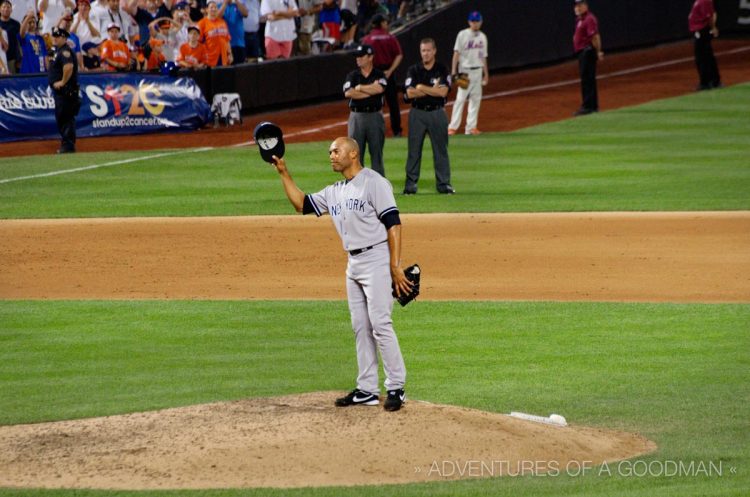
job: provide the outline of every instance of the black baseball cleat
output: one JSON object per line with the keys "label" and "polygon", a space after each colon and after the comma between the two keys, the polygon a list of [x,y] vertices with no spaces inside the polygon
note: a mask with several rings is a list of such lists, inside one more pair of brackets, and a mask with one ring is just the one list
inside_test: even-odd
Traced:
{"label": "black baseball cleat", "polygon": [[417,191],[416,189],[410,189],[406,188],[403,190],[403,194],[406,195],[414,195],[418,192]]}
{"label": "black baseball cleat", "polygon": [[354,405],[358,405],[375,406],[379,404],[379,396],[377,395],[362,391],[358,389],[354,389],[344,397],[336,399],[335,404],[338,407],[346,407]]}
{"label": "black baseball cleat", "polygon": [[387,398],[384,404],[384,409],[387,411],[396,411],[400,409],[404,403],[406,398],[404,389],[389,390],[388,393]]}
{"label": "black baseball cleat", "polygon": [[456,193],[455,189],[450,185],[448,185],[438,190],[439,194],[447,194],[451,195]]}

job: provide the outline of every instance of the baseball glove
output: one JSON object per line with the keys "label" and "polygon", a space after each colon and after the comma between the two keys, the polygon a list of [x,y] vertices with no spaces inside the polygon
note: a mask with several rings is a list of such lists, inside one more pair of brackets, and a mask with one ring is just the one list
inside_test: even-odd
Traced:
{"label": "baseball glove", "polygon": [[407,294],[402,294],[399,298],[396,294],[395,287],[392,283],[392,296],[397,299],[401,306],[405,306],[419,295],[420,289],[420,284],[421,270],[417,263],[408,267],[404,271],[406,277],[413,285],[410,292]]}
{"label": "baseball glove", "polygon": [[470,81],[469,75],[466,73],[458,73],[453,75],[452,79],[454,83],[460,88],[467,89],[469,85]]}

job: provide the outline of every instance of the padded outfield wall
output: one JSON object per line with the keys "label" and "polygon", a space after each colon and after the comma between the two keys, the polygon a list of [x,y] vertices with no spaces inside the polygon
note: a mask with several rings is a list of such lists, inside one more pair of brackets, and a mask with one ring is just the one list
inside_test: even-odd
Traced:
{"label": "padded outfield wall", "polygon": [[[466,19],[470,10],[480,10],[484,17],[483,31],[487,34],[490,47],[489,65],[492,71],[550,63],[573,57],[572,37],[575,21],[572,0],[462,0],[438,10],[397,34],[406,57],[395,76],[403,82],[407,67],[419,61],[418,48],[419,40],[426,37],[434,38],[438,45],[438,60],[449,66],[456,33],[467,26]],[[334,53],[258,64],[216,69],[198,80],[208,97],[216,93],[236,92],[241,95],[245,112],[255,110],[340,97],[345,74],[357,67],[350,53]],[[638,0],[590,0],[591,10],[598,16],[605,51],[622,50],[690,38],[686,20],[694,0],[660,0],[653,2]],[[750,0],[715,0],[720,21],[720,31],[725,34],[750,34]]]}

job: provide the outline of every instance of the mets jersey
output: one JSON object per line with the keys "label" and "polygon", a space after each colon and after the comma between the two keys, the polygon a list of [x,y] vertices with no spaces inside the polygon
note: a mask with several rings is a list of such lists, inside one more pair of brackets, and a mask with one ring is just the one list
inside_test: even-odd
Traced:
{"label": "mets jersey", "polygon": [[482,68],[484,64],[484,59],[488,58],[488,45],[486,35],[480,31],[475,31],[469,28],[459,31],[454,46],[454,51],[459,53],[460,70],[468,70]]}
{"label": "mets jersey", "polygon": [[384,215],[398,211],[390,182],[378,173],[370,169],[365,168],[349,181],[341,180],[316,193],[307,195],[316,215],[321,216],[326,212],[330,214],[335,227],[342,240],[344,249],[348,251],[361,249],[387,241],[387,234],[385,226],[381,221]]}

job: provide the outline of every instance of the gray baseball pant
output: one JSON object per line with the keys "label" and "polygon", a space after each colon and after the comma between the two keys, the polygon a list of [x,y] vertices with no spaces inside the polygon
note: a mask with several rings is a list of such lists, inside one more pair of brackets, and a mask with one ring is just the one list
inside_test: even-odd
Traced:
{"label": "gray baseball pant", "polygon": [[393,327],[392,314],[393,304],[390,269],[390,252],[387,244],[381,244],[368,251],[354,256],[349,256],[346,281],[348,301],[355,338],[358,368],[357,388],[366,392],[378,394],[378,351],[382,359],[386,378],[384,383],[386,390],[404,388],[406,371],[398,340]]}
{"label": "gray baseball pant", "polygon": [[356,141],[360,149],[360,158],[362,165],[366,165],[364,160],[366,146],[369,145],[369,150],[371,162],[371,168],[385,177],[385,173],[383,159],[383,151],[385,140],[385,124],[381,111],[375,112],[350,112],[348,123],[348,136]]}

